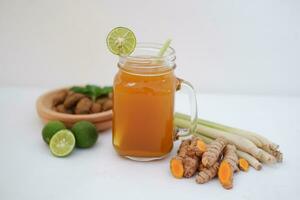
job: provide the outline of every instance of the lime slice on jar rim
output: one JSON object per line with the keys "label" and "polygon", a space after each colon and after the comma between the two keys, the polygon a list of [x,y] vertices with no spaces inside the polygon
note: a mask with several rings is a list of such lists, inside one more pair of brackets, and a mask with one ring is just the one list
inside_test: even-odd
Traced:
{"label": "lime slice on jar rim", "polygon": [[63,129],[54,134],[51,139],[49,144],[50,148],[52,154],[58,157],[64,157],[70,154],[73,150],[75,146],[75,138],[72,132],[66,129]]}
{"label": "lime slice on jar rim", "polygon": [[106,39],[107,46],[110,51],[114,54],[122,56],[123,55],[130,55],[134,50],[136,46],[136,38],[133,32],[129,29],[125,27],[117,27],[112,30],[111,30]]}

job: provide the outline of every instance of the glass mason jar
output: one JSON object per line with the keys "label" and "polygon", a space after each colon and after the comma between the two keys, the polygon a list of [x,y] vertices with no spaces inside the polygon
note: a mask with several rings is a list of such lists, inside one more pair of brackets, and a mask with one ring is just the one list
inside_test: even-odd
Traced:
{"label": "glass mason jar", "polygon": [[174,76],[175,62],[175,52],[173,48],[169,47],[163,57],[157,56],[162,45],[158,44],[144,43],[138,44],[134,52],[129,56],[120,56],[118,65],[119,70],[114,79],[113,90],[113,145],[118,154],[134,160],[146,161],[163,158],[171,151],[173,146],[174,132],[173,120],[174,114],[174,100],[176,89],[186,88],[189,93],[192,112],[191,113],[191,128],[187,131],[191,132],[195,130],[197,115],[197,106],[195,93],[193,87],[187,82]]}

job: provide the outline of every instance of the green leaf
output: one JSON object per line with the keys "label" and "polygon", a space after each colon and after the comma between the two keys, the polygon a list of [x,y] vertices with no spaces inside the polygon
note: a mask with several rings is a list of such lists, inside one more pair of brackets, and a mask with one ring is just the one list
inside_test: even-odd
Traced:
{"label": "green leaf", "polygon": [[87,85],[86,87],[90,96],[93,100],[94,101],[95,101],[97,97],[101,95],[102,91],[101,87],[94,85]]}
{"label": "green leaf", "polygon": [[112,92],[113,88],[112,86],[106,86],[102,88],[102,94],[100,95],[107,95]]}
{"label": "green leaf", "polygon": [[73,86],[70,90],[76,93],[87,94],[88,92],[87,88],[85,87],[74,86],[74,88]]}
{"label": "green leaf", "polygon": [[102,88],[96,85],[89,84],[84,87],[75,86],[70,89],[72,91],[76,93],[80,93],[88,96],[94,101],[100,96],[106,96],[111,92],[112,92],[113,87],[111,86],[106,86]]}

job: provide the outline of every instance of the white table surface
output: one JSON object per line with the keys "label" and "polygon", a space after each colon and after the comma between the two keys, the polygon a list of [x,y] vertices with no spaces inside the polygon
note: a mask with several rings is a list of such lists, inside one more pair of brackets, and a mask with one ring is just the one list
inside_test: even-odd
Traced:
{"label": "white table surface", "polygon": [[[261,171],[255,171],[252,167],[248,173],[240,172],[234,176],[234,187],[231,191],[224,190],[216,179],[204,185],[196,184],[194,178],[177,180],[172,177],[169,170],[169,158],[174,155],[178,145],[177,143],[170,156],[163,160],[145,163],[132,161],[122,158],[116,154],[111,143],[111,130],[101,133],[94,148],[83,150],[76,149],[71,156],[64,158],[57,158],[51,155],[47,146],[41,139],[41,130],[43,126],[36,113],[35,102],[38,96],[47,90],[43,89],[26,88],[0,88],[0,125],[1,129],[0,156],[0,200],[41,199],[45,200],[88,199],[198,199],[298,199],[300,194],[300,148],[300,97],[277,97],[203,94],[199,96],[200,115],[204,118],[247,129],[253,130],[261,133],[280,144],[281,149],[284,153],[284,163],[271,166],[264,166]],[[181,110],[188,110],[183,100],[179,95],[177,103]]]}

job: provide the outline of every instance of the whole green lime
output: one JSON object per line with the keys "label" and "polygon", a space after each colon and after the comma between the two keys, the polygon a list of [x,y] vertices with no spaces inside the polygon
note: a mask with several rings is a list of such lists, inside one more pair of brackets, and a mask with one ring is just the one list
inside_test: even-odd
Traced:
{"label": "whole green lime", "polygon": [[71,129],[76,139],[76,146],[82,148],[88,148],[92,146],[96,143],[98,136],[96,128],[93,124],[87,121],[81,121],[76,123],[75,123]]}
{"label": "whole green lime", "polygon": [[49,122],[43,127],[42,132],[42,136],[44,141],[45,141],[48,145],[53,135],[57,132],[63,129],[66,129],[65,125],[62,122],[58,121],[51,121]]}

